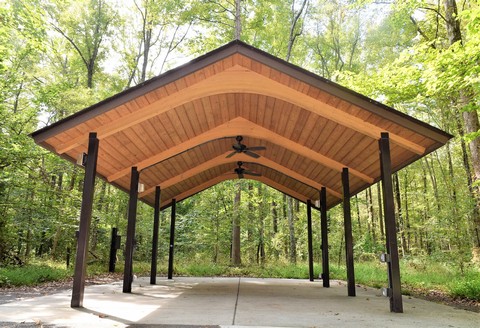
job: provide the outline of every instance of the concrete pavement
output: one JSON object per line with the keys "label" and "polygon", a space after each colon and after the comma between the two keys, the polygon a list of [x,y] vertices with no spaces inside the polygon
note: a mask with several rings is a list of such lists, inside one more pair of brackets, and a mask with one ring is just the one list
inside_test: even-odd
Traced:
{"label": "concrete pavement", "polygon": [[480,327],[480,314],[422,300],[404,296],[404,314],[389,313],[388,299],[380,296],[380,291],[372,288],[357,287],[357,297],[347,297],[346,285],[332,280],[332,288],[323,288],[321,282],[311,282],[304,280],[240,278],[202,278],[180,277],[171,281],[160,279],[155,286],[149,285],[149,278],[141,278],[134,281],[131,295],[122,293],[121,282],[105,285],[87,286],[85,292],[84,309],[70,309],[70,291],[0,305],[0,327],[94,327],[220,327],[244,326],[271,327],[436,327]]}

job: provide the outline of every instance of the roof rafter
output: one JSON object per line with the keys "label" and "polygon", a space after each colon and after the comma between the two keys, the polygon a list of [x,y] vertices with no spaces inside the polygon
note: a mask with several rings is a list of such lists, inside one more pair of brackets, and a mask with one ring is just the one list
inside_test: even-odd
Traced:
{"label": "roof rafter", "polygon": [[[173,197],[164,201],[161,201],[161,208],[171,203],[172,199],[175,198],[177,202],[183,200],[192,196],[217,184],[227,180],[233,180],[238,179],[238,175],[228,172],[226,173],[213,178],[213,179],[207,181]],[[318,199],[311,199],[306,196],[277,183],[270,179],[263,176],[249,176],[244,180],[253,180],[261,182],[289,196],[297,199],[305,203],[310,199],[313,202]]]}
{"label": "roof rafter", "polygon": [[[145,106],[141,109],[101,126],[96,129],[98,138],[102,139],[191,101],[213,95],[236,92],[259,94],[276,98],[298,106],[375,139],[379,139],[382,132],[389,132],[391,141],[412,152],[421,155],[425,153],[425,148],[390,131],[379,127],[318,100],[278,82],[237,65],[232,68],[228,69],[204,80],[166,96],[155,102]],[[88,134],[84,134],[80,136],[62,144],[55,149],[61,154],[74,148],[82,143],[86,142]]]}
{"label": "roof rafter", "polygon": [[344,167],[348,167],[351,174],[369,183],[375,182],[373,178],[357,170],[314,151],[293,141],[241,117],[237,117],[202,134],[201,134],[167,150],[123,169],[107,177],[109,182],[114,181],[130,173],[130,167],[135,166],[140,170],[160,162],[201,144],[213,140],[225,137],[231,137],[239,135],[247,136],[265,140],[275,144],[278,144],[287,149],[302,156],[312,160],[338,172],[342,172]]}
{"label": "roof rafter", "polygon": [[[248,162],[261,165],[275,170],[301,182],[318,190],[325,186],[300,174],[262,156],[257,159],[255,159],[244,154],[238,154],[231,158],[226,158],[226,156],[232,152],[229,151],[182,173],[167,180],[158,183],[157,185],[164,189],[194,176],[209,169],[210,168],[224,164],[238,162],[236,161]],[[342,196],[341,193],[326,186],[328,192],[341,200]],[[151,186],[144,191],[144,192],[140,194],[140,198],[153,192],[156,186]]]}

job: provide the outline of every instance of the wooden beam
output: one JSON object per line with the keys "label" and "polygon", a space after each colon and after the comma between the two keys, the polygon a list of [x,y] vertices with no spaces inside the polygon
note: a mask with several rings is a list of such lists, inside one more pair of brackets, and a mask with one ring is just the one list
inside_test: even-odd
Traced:
{"label": "wooden beam", "polygon": [[[318,153],[307,147],[300,145],[293,141],[241,117],[238,117],[218,126],[185,142],[137,163],[133,164],[140,170],[155,164],[209,141],[225,137],[233,137],[237,135],[241,135],[265,140],[278,145],[302,156],[310,159],[338,172],[342,172],[345,165],[319,153]],[[351,174],[370,184],[374,182],[373,178],[359,171],[349,167]],[[127,167],[111,175],[107,178],[109,182],[115,181],[129,173],[129,167]]]}
{"label": "wooden beam", "polygon": [[[166,200],[162,200],[162,207],[163,207],[171,203],[173,198],[178,202],[188,198],[195,194],[207,189],[217,184],[227,180],[233,180],[238,179],[237,174],[232,173],[230,171],[218,176],[195,187]],[[309,197],[292,190],[270,179],[263,176],[248,176],[244,179],[255,180],[261,182],[287,195],[306,203]]]}
{"label": "wooden beam", "polygon": [[[177,107],[197,99],[225,93],[253,93],[273,97],[291,103],[339,124],[376,139],[380,138],[381,133],[386,130],[343,111],[337,108],[257,73],[237,65],[231,68],[160,99],[132,113],[98,127],[97,132],[98,138],[102,139]],[[420,155],[424,154],[426,148],[387,130],[390,134],[391,141],[410,151]],[[59,145],[55,150],[60,154],[72,149],[86,141],[88,136],[82,135]]]}
{"label": "wooden beam", "polygon": [[[244,154],[238,154],[231,158],[226,158],[227,155],[231,153],[231,150],[223,154],[216,157],[180,174],[169,179],[158,183],[157,186],[161,186],[162,190],[194,176],[209,169],[223,164],[232,163],[239,161],[245,162],[249,162],[262,165],[275,170],[301,182],[315,189],[322,189],[323,185],[277,163],[262,156],[256,159]],[[156,186],[151,186],[139,195],[143,197],[151,193],[155,190]],[[328,192],[340,199],[342,197],[340,193],[327,187]]]}

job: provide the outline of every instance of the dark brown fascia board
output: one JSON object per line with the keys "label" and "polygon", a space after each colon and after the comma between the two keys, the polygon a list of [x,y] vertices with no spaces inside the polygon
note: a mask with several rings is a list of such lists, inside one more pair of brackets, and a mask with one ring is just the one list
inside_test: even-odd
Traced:
{"label": "dark brown fascia board", "polygon": [[435,127],[407,115],[347,88],[267,53],[241,41],[235,40],[206,54],[196,58],[189,62],[106,99],[57,122],[34,132],[31,135],[37,144],[55,135],[71,128],[140,96],[195,72],[205,67],[234,54],[239,53],[322,90],[382,117],[439,142],[444,144],[453,136]]}

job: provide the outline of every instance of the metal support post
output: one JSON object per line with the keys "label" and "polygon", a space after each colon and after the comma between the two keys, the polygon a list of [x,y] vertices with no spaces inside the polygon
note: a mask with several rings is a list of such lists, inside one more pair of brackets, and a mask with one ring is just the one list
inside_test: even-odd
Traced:
{"label": "metal support post", "polygon": [[326,198],[326,188],[322,186],[320,193],[321,231],[322,249],[322,275],[323,287],[330,287],[329,274],[329,258],[328,227],[327,217]]}
{"label": "metal support post", "polygon": [[309,279],[310,281],[314,281],[314,270],[313,255],[312,226],[312,220],[311,209],[312,205],[310,200],[307,200],[307,220],[308,242],[308,252],[309,274]]}
{"label": "metal support post", "polygon": [[175,230],[176,208],[176,200],[174,199],[172,200],[171,209],[171,216],[170,237],[169,253],[168,274],[168,279],[172,279],[173,275],[174,252],[174,250]]}
{"label": "metal support post", "polygon": [[136,167],[131,167],[131,175],[130,194],[129,201],[128,220],[125,253],[124,279],[123,282],[123,293],[130,293],[132,288],[133,274],[133,257],[135,238],[136,217],[137,213],[138,188],[139,180],[139,173]]}
{"label": "metal support post", "polygon": [[159,224],[160,208],[160,202],[161,190],[158,185],[155,189],[155,197],[154,220],[153,228],[152,247],[151,269],[150,280],[150,284],[154,285],[156,282],[157,269],[158,247]]}
{"label": "metal support post", "polygon": [[401,289],[400,272],[397,240],[396,231],[396,227],[392,181],[391,175],[392,175],[389,141],[389,133],[381,133],[381,137],[379,141],[382,187],[383,195],[384,215],[386,234],[386,244],[387,254],[389,254],[388,271],[390,307],[390,312],[403,313],[403,308]]}
{"label": "metal support post", "polygon": [[82,196],[82,201],[80,217],[79,234],[77,244],[75,267],[71,303],[71,307],[82,307],[83,303],[88,247],[89,233],[91,221],[96,171],[99,141],[95,132],[89,133],[88,151]]}
{"label": "metal support post", "polygon": [[110,255],[109,258],[109,272],[113,273],[114,271],[115,273],[116,257],[118,247],[117,242],[117,228],[112,228],[111,235]]}
{"label": "metal support post", "polygon": [[355,284],[354,269],[353,242],[352,230],[351,215],[350,200],[349,179],[349,175],[348,168],[343,168],[342,174],[343,194],[344,225],[345,238],[346,256],[347,280],[348,296],[356,296]]}

